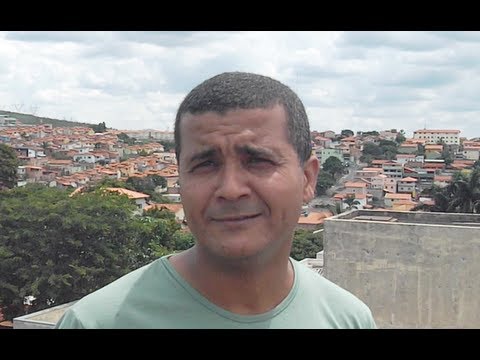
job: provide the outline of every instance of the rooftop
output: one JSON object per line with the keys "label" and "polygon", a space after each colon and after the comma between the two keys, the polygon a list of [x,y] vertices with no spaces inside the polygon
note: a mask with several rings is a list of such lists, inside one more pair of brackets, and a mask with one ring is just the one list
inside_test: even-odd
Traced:
{"label": "rooftop", "polygon": [[324,220],[327,222],[334,221],[347,221],[389,222],[393,222],[399,224],[417,224],[437,226],[442,225],[450,227],[471,227],[480,228],[480,214],[450,213],[413,211],[393,211],[376,209],[376,210],[363,210],[354,210],[342,213]]}

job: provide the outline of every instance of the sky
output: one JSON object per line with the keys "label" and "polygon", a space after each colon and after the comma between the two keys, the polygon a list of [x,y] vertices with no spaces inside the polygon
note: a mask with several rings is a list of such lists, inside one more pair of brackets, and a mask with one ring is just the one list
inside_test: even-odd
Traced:
{"label": "sky", "polygon": [[361,131],[403,129],[410,138],[416,129],[457,129],[466,138],[480,137],[480,32],[347,31],[343,32],[318,31],[278,32],[233,31],[227,32],[191,31],[121,32],[28,31],[24,32],[0,32],[0,109],[59,119],[97,124],[104,121],[107,126],[120,130],[155,129],[172,131],[177,107],[191,89],[209,77],[228,71],[245,71],[270,76],[290,86],[303,101],[313,130],[321,131],[332,130],[338,133],[343,129]]}

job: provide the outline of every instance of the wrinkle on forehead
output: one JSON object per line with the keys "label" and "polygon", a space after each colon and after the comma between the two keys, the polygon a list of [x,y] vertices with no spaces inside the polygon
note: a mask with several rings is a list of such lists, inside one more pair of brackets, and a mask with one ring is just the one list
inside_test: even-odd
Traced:
{"label": "wrinkle on forehead", "polygon": [[211,136],[218,136],[227,137],[232,135],[237,136],[243,141],[248,141],[257,138],[262,138],[272,133],[271,129],[263,126],[264,122],[270,122],[274,119],[283,125],[285,140],[288,141],[286,114],[282,105],[277,107],[266,109],[248,109],[232,110],[224,114],[220,114],[215,112],[208,112],[198,115],[186,114],[182,120],[183,130],[183,135],[192,134],[203,142],[207,138]]}

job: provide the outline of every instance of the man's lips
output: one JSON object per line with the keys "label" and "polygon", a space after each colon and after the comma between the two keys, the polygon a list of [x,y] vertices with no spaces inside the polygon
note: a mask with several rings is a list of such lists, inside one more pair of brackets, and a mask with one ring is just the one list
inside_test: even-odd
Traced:
{"label": "man's lips", "polygon": [[213,221],[221,222],[240,221],[256,218],[257,217],[261,215],[259,214],[251,214],[247,215],[241,215],[229,216],[217,218],[212,218]]}

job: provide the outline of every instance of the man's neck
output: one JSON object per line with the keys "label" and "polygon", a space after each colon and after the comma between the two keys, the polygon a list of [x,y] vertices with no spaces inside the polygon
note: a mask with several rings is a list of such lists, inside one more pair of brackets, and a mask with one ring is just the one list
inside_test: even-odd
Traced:
{"label": "man's neck", "polygon": [[188,283],[210,301],[220,307],[237,314],[250,315],[264,313],[274,308],[286,298],[293,286],[294,280],[294,273],[293,266],[290,262],[288,256],[278,256],[267,263],[260,263],[255,261],[240,263],[233,266],[209,260],[196,246],[175,256],[170,257],[171,264]]}

